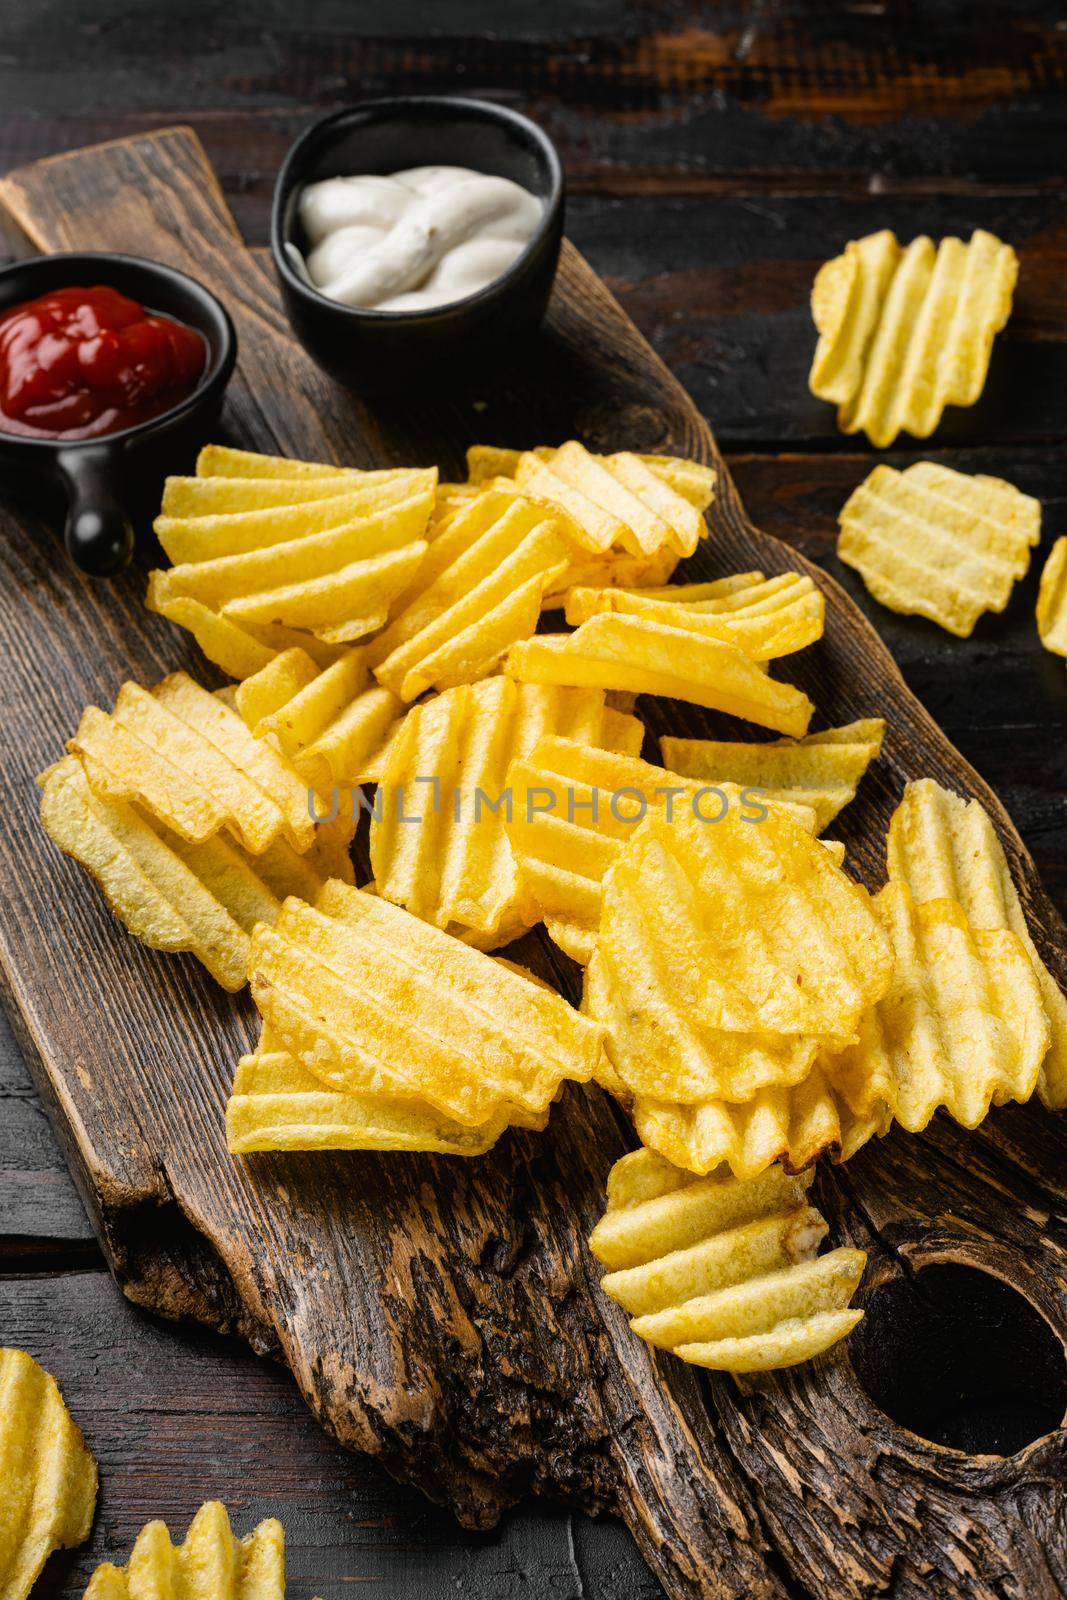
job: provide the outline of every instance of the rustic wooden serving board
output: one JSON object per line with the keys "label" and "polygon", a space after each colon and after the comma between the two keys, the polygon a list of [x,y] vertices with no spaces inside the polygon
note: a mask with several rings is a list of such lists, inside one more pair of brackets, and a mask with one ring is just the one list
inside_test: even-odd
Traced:
{"label": "rustic wooden serving board", "polygon": [[[786,1596],[1047,1598],[1067,1593],[1067,1453],[1058,1344],[1067,1325],[1067,1190],[1062,1173],[1062,1124],[1035,1105],[997,1112],[972,1136],[941,1119],[922,1137],[894,1135],[819,1177],[819,1197],[839,1236],[871,1252],[864,1294],[875,1299],[865,1339],[794,1372],[737,1384],[652,1355],[600,1291],[584,1239],[602,1209],[605,1172],[633,1136],[600,1092],[569,1090],[542,1137],[511,1133],[482,1161],[369,1155],[228,1157],[222,1112],[235,1059],[254,1033],[250,1002],[226,997],[191,959],[156,956],[128,938],[82,873],[53,849],[39,829],[34,775],[59,753],[86,702],[109,704],[124,678],[148,682],[181,666],[212,682],[190,639],[142,607],[149,536],[133,571],[110,585],[90,585],[68,566],[53,522],[7,502],[0,513],[0,730],[4,811],[0,844],[0,951],[10,1007],[117,1279],[137,1304],[233,1333],[288,1364],[314,1413],[344,1445],[369,1453],[480,1528],[529,1491],[623,1516],[670,1596],[781,1600]],[[119,248],[161,259],[203,279],[230,307],[242,342],[223,433],[241,446],[363,466],[436,462],[454,476],[471,440],[527,445],[577,434],[593,447],[669,451],[713,462],[721,475],[709,542],[689,568],[697,574],[806,564],[748,523],[704,421],[583,260],[566,247],[548,322],[535,352],[503,359],[500,385],[469,394],[429,386],[395,401],[365,404],[326,381],[290,338],[266,266],[243,247],[196,138],[181,128],[59,157],[7,176],[0,197],[36,248]],[[1040,950],[1064,979],[1064,931],[1006,814],[909,693],[875,632],[826,573],[816,574],[829,600],[826,639],[790,663],[827,724],[880,712],[890,724],[885,754],[836,828],[855,871],[879,885],[887,822],[906,778],[929,774],[990,808],[1004,840]],[[961,1409],[936,1435],[963,1445],[990,1438],[970,1392],[991,1372],[1009,1399],[1005,1438],[1015,1439],[1036,1391],[1031,1444],[1011,1455],[977,1454],[929,1442],[887,1417],[867,1389],[910,1422],[924,1413],[914,1389],[933,1374]],[[970,1302],[972,1279],[932,1298],[914,1272],[932,1261],[974,1266],[1016,1289],[1044,1314],[1035,1334],[1016,1295]],[[692,707],[645,701],[652,727],[695,734],[727,723]],[[575,998],[574,970],[534,935],[519,953]],[[977,1367],[965,1379],[937,1354],[960,1320]]]}

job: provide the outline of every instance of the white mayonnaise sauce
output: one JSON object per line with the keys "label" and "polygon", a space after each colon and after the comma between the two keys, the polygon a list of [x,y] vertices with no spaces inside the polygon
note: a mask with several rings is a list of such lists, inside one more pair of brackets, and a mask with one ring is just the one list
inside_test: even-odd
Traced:
{"label": "white mayonnaise sauce", "polygon": [[392,311],[416,310],[448,304],[473,294],[501,276],[528,244],[542,219],[542,201],[513,181],[457,167],[425,166],[387,176],[335,177],[306,186],[299,199],[299,218],[310,247],[305,261],[293,245],[287,247],[295,265],[321,294],[350,306]]}

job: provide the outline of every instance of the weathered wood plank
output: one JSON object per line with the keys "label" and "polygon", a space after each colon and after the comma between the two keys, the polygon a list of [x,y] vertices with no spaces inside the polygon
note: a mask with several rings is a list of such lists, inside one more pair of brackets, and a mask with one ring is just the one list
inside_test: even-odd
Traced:
{"label": "weathered wood plank", "polygon": [[[1055,1530],[1063,1508],[1062,1439],[967,1478],[968,1499],[938,1449],[901,1432],[866,1398],[845,1353],[745,1391],[715,1380],[710,1414],[692,1372],[650,1357],[599,1293],[582,1238],[600,1208],[604,1170],[623,1144],[618,1123],[600,1095],[570,1093],[543,1138],[514,1137],[477,1165],[409,1158],[228,1160],[221,1144],[221,1109],[233,1056],[248,1035],[248,1007],[223,999],[197,970],[133,947],[70,866],[40,854],[31,884],[22,870],[36,829],[31,774],[50,757],[86,699],[110,694],[128,672],[144,677],[191,661],[186,643],[140,608],[140,571],[105,589],[87,587],[55,559],[56,535],[37,519],[11,516],[0,601],[5,729],[21,735],[3,772],[10,898],[0,921],[4,960],[38,1056],[38,1077],[70,1139],[104,1245],[129,1295],[174,1315],[193,1316],[285,1356],[312,1407],[342,1443],[367,1451],[477,1524],[531,1488],[622,1513],[670,1594],[777,1599],[794,1588],[867,1598],[896,1581],[899,1600],[930,1594],[925,1575],[942,1573],[945,1596],[1053,1600],[1065,1583]],[[239,249],[193,143],[177,133],[19,173],[2,187],[23,225],[46,247],[130,241],[218,283],[237,315],[244,351],[229,410],[230,434],[245,443],[359,462],[438,459],[450,471],[472,436],[522,443],[579,432],[595,447],[665,448],[716,460],[715,446],[697,412],[573,251],[567,251],[546,334],[535,356],[478,394],[420,395],[370,411],[324,383],[288,342],[264,274]],[[974,1174],[960,1178],[955,1130],[939,1125],[919,1140],[892,1138],[823,1184],[837,1229],[880,1240],[876,1277],[902,1276],[910,1252],[935,1245],[1006,1273],[1064,1326],[1062,1243],[1042,1216],[1061,1207],[1054,1124],[1037,1109],[992,1119],[968,1145]],[[1063,974],[1063,932],[1004,811],[909,694],[878,638],[825,574],[827,636],[794,670],[829,722],[881,711],[891,723],[886,755],[841,823],[850,860],[871,884],[881,878],[883,829],[905,778],[926,773],[986,801],[1004,837],[1040,947]],[[773,573],[803,559],[754,530],[724,475],[705,562],[713,571],[760,564]],[[695,733],[719,724],[689,707],[649,704],[649,723]],[[1001,1551],[1007,1538],[1027,1553],[1027,1590],[1014,1588]],[[83,1025],[109,1001],[112,1037]],[[762,1449],[764,1418],[769,1436],[793,1439],[789,1454]],[[956,1184],[962,1202],[943,1215],[939,1196]],[[1025,1168],[1026,1211],[1014,1197]]]}

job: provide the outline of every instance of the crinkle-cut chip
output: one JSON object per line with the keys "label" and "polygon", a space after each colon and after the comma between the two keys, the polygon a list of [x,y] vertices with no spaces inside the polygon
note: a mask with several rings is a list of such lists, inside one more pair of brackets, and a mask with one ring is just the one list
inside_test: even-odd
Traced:
{"label": "crinkle-cut chip", "polygon": [[18,1349],[0,1348],[0,1592],[6,1600],[26,1600],[49,1556],[57,1549],[73,1548],[88,1539],[94,1513],[98,1482],[97,1466],[76,1423],[71,1418],[55,1380],[28,1354]]}
{"label": "crinkle-cut chip", "polygon": [[162,1596],[183,1600],[285,1600],[284,1529],[276,1519],[266,1519],[243,1539],[234,1538],[226,1508],[219,1502],[208,1502],[201,1507],[190,1525],[183,1544],[174,1546],[167,1527],[161,1520],[147,1524],[138,1536],[126,1567],[105,1563],[95,1570],[83,1600],[162,1600]]}
{"label": "crinkle-cut chip", "polygon": [[433,541],[413,583],[405,593],[401,608],[369,647],[369,659],[381,683],[405,700],[413,699],[428,686],[446,687],[488,675],[509,646],[535,626],[541,597],[566,568],[569,556],[556,519],[544,508],[516,494],[510,486],[507,493],[489,489],[458,511],[447,527]]}
{"label": "crinkle-cut chip", "polygon": [[246,983],[251,932],[257,921],[272,923],[288,894],[313,899],[330,877],[352,882],[349,848],[354,827],[348,819],[320,828],[311,849],[299,855],[281,838],[255,857],[220,833],[200,843],[189,843],[124,801],[111,801],[95,796],[76,757],[66,757],[42,775],[42,825],[58,847],[85,867],[100,887],[111,909],[131,934],[158,951],[192,953],[222,986],[233,993]]}
{"label": "crinkle-cut chip", "polygon": [[314,908],[295,899],[286,902],[274,930],[259,926],[253,936],[251,975],[253,999],[278,1042],[326,1085],[351,1093],[381,1092],[424,1100],[469,1127],[483,1123],[506,1105],[537,1114],[546,1110],[564,1080],[586,1081],[595,1073],[602,1051],[602,1029],[579,1014],[558,995],[385,900],[338,883],[328,883]]}
{"label": "crinkle-cut chip", "polygon": [[240,1059],[226,1112],[227,1146],[234,1155],[263,1151],[374,1150],[435,1152],[470,1157],[488,1152],[510,1124],[542,1129],[547,1123],[547,1111],[537,1116],[509,1115],[501,1110],[479,1127],[467,1127],[415,1098],[372,1094],[349,1094],[327,1088],[286,1051],[266,1048],[262,1042],[255,1052]]}
{"label": "crinkle-cut chip", "polygon": [[812,314],[820,336],[808,382],[814,395],[838,403],[838,425],[846,434],[863,430],[876,448],[887,448],[902,430],[925,439],[936,429],[947,405],[972,405],[985,385],[994,338],[1009,318],[1018,266],[1014,250],[980,228],[966,245],[959,238],[945,238],[937,246],[923,235],[903,249],[888,229],[849,244],[843,254],[821,267],[812,292]]}
{"label": "crinkle-cut chip", "polygon": [[917,903],[948,898],[959,903],[972,927],[981,930],[1010,929],[1022,942],[1040,985],[1044,1007],[1051,1027],[1051,1039],[1038,1082],[1038,1096],[1051,1110],[1067,1107],[1067,999],[1036,949],[1002,846],[988,814],[977,800],[967,801],[927,778],[907,785],[904,796],[891,821],[887,847],[889,878],[906,886]]}
{"label": "crinkle-cut chip", "polygon": [[609,1175],[609,1207],[588,1241],[592,1252],[609,1270],[600,1285],[630,1316],[633,1331],[653,1345],[703,1367],[739,1372],[764,1371],[794,1364],[824,1351],[855,1327],[863,1312],[848,1309],[866,1263],[865,1252],[843,1247],[818,1255],[828,1229],[824,1217],[805,1197],[812,1176],[791,1177],[776,1166],[751,1179],[693,1177],[646,1150],[621,1159],[631,1167],[614,1186]]}
{"label": "crinkle-cut chip", "polygon": [[905,884],[891,881],[873,901],[893,941],[895,961],[891,988],[862,1019],[857,1041],[841,1052],[827,1051],[822,1058],[824,1070],[857,1115],[867,1116],[875,1106],[889,1105],[896,1121],[909,1132],[921,1132],[941,1106],[965,1128],[976,1128],[992,1106],[1031,1097],[1051,1036],[1037,977],[1020,939],[1008,929],[973,929],[959,903],[945,899],[915,904]]}
{"label": "crinkle-cut chip", "polygon": [[308,503],[336,499],[380,497],[382,504],[404,498],[412,479],[422,469],[388,469],[368,472],[349,471],[299,477],[250,475],[246,477],[229,475],[185,477],[175,476],[166,478],[160,513],[167,518],[197,518],[277,508],[281,510]]}
{"label": "crinkle-cut chip", "polygon": [[112,715],[90,706],[67,748],[82,759],[91,786],[102,798],[136,802],[184,839],[198,843],[226,829],[253,854],[263,851],[278,838],[285,838],[298,852],[308,848],[316,835],[306,781],[276,748],[254,738],[239,715],[220,696],[208,692],[183,673],[175,673],[149,690],[130,682],[121,687]]}
{"label": "crinkle-cut chip", "polygon": [[324,668],[338,658],[345,647],[326,644],[309,632],[286,628],[275,624],[259,625],[248,623],[240,625],[198,600],[171,593],[167,585],[167,572],[158,571],[150,574],[146,602],[147,608],[190,632],[204,655],[230,677],[241,680],[261,670],[280,652],[296,647],[302,648]]}
{"label": "crinkle-cut chip", "polygon": [[547,456],[536,452],[524,453],[514,465],[515,482],[528,493],[559,507],[566,516],[569,533],[581,547],[599,553],[616,545],[633,554],[648,556],[667,546],[681,555],[691,554],[707,530],[701,513],[688,497],[677,492],[663,475],[652,470],[643,458],[627,451],[608,456],[596,456],[572,439]]}
{"label": "crinkle-cut chip", "polygon": [[564,606],[568,592],[576,587],[607,588],[637,588],[645,592],[647,586],[666,586],[680,559],[675,551],[665,547],[648,558],[613,549],[601,554],[578,552],[572,554],[569,565],[545,595],[542,606],[544,611],[560,609]]}
{"label": "crinkle-cut chip", "polygon": [[790,1172],[800,1172],[826,1154],[839,1163],[848,1160],[873,1137],[887,1133],[892,1119],[889,1108],[875,1108],[868,1117],[855,1117],[843,1096],[837,1092],[817,1066],[800,1084],[790,1088],[766,1088],[744,1104],[733,1104],[715,1099],[688,1106],[636,1097],[629,1108],[640,1139],[675,1164],[706,1175],[725,1163],[739,1180],[755,1177],[777,1160]]}
{"label": "crinkle-cut chip", "polygon": [[566,621],[577,625],[605,612],[631,615],[734,644],[753,660],[764,661],[795,652],[823,636],[825,603],[823,596],[808,575],[786,573],[726,598],[699,601],[675,600],[659,594],[648,596],[633,588],[573,588],[565,599]]}
{"label": "crinkle-cut chip", "polygon": [[1046,650],[1067,657],[1067,535],[1055,540],[1042,571],[1036,610],[1039,636]]}
{"label": "crinkle-cut chip", "polygon": [[639,593],[646,598],[662,599],[685,605],[699,604],[708,612],[725,611],[746,604],[750,591],[768,582],[762,571],[754,570],[727,575],[718,579],[678,584],[670,583],[659,586],[639,586]]}
{"label": "crinkle-cut chip", "polygon": [[882,718],[870,718],[805,736],[800,741],[782,740],[759,744],[662,736],[659,743],[664,764],[687,779],[711,783],[729,781],[774,797],[812,806],[816,813],[817,831],[821,832],[855,796],[856,789],[870,762],[879,755],[886,726]]}
{"label": "crinkle-cut chip", "polygon": [[[673,456],[641,454],[636,457],[644,466],[700,512],[705,511],[713,500],[716,481],[715,471],[701,463]],[[530,455],[546,462],[550,461],[555,453],[554,447],[542,446],[528,452],[475,444],[467,450],[468,475],[472,482],[479,483],[499,477],[514,478],[524,455]]]}
{"label": "crinkle-cut chip", "polygon": [[236,694],[237,709],[256,738],[272,737],[312,788],[323,795],[335,788],[348,789],[376,779],[390,738],[405,713],[404,703],[388,690],[371,681],[364,649],[349,649],[337,662],[321,671],[307,653],[297,647],[274,658],[266,667],[239,685]]}
{"label": "crinkle-cut chip", "polygon": [[693,1104],[714,1098],[743,1103],[764,1088],[798,1084],[814,1062],[819,1040],[853,1040],[861,1014],[887,990],[893,951],[863,888],[843,875],[819,843],[776,807],[760,823],[746,822],[737,806],[712,826],[680,808],[672,820],[653,811],[619,852],[604,882],[599,938],[587,972],[583,1009],[607,1027],[607,1058],[631,1093],[648,1099]]}
{"label": "crinkle-cut chip", "polygon": [[523,915],[519,873],[505,825],[515,806],[509,771],[513,762],[527,757],[543,735],[558,734],[579,742],[632,753],[640,748],[644,728],[636,719],[606,707],[603,691],[522,685],[501,677],[453,689],[409,711],[384,764],[370,829],[370,854],[378,893],[440,927],[461,934],[465,929],[484,936],[483,949],[508,942],[537,919]]}
{"label": "crinkle-cut chip", "polygon": [[969,637],[979,617],[987,611],[1003,612],[1015,583],[1028,570],[1031,548],[1040,541],[1041,504],[1005,481],[981,475],[972,477],[932,462],[917,462],[902,472],[880,464],[852,494],[840,513],[839,558],[859,572],[873,597],[898,613],[925,616],[958,637]]}
{"label": "crinkle-cut chip", "polygon": [[363,475],[361,469],[341,467],[332,464],[311,462],[225,446],[209,444],[202,448],[197,458],[196,473],[198,477],[207,478],[222,476],[245,478],[253,477],[306,479],[357,478]]}
{"label": "crinkle-cut chip", "polygon": [[572,635],[543,634],[513,645],[504,662],[506,673],[521,681],[563,684],[655,694],[680,699],[743,718],[776,731],[798,737],[805,733],[814,707],[806,694],[792,685],[775,680],[734,645],[656,623],[646,618],[603,613],[582,624]]}
{"label": "crinkle-cut chip", "polygon": [[[508,786],[513,800],[507,830],[518,865],[529,922],[542,918],[553,941],[583,966],[588,961],[599,923],[603,878],[650,808],[662,808],[672,817],[677,806],[696,806],[710,822],[725,805],[745,805],[739,790],[730,784],[719,790],[680,780],[676,774],[639,759],[637,748],[625,749],[614,739],[600,750],[566,737],[545,735],[525,758],[516,758],[509,769]],[[814,831],[815,811],[785,803],[799,825]],[[755,818],[761,809],[759,802],[744,809]]]}

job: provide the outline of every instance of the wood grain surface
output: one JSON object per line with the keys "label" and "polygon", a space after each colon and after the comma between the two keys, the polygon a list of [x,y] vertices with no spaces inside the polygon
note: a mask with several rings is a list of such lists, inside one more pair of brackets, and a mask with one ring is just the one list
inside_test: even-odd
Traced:
{"label": "wood grain surface", "polygon": [[[29,514],[8,528],[3,553],[5,800],[4,960],[21,1023],[118,1278],[134,1300],[236,1332],[287,1360],[312,1407],[341,1442],[368,1451],[478,1525],[531,1489],[622,1513],[669,1594],[771,1596],[800,1593],[1054,1596],[1064,1588],[1062,1431],[1007,1459],[951,1454],[893,1426],[869,1399],[840,1351],[808,1369],[741,1388],[654,1360],[600,1295],[581,1238],[600,1209],[603,1175],[624,1134],[601,1096],[571,1093],[542,1140],[517,1137],[476,1167],[410,1158],[257,1158],[233,1164],[222,1150],[220,1110],[235,1049],[248,1035],[247,1011],[224,1001],[193,966],[144,953],[107,920],[91,889],[39,841],[30,776],[52,756],[86,700],[110,698],[121,679],[193,663],[184,642],[139,606],[143,571],[106,590],[88,588],[57,562],[55,533]],[[36,168],[5,180],[4,199],[43,248],[120,244],[182,264],[221,288],[238,321],[243,353],[226,425],[239,442],[365,464],[416,458],[455,470],[462,445],[477,436],[522,443],[578,431],[591,443],[716,455],[699,414],[574,252],[568,252],[541,350],[491,394],[423,397],[373,414],[327,387],[288,341],[263,270],[239,250],[218,192],[205,181],[194,141],[174,134]],[[972,1262],[1014,1282],[1063,1329],[1063,1238],[1044,1224],[1064,1209],[1053,1120],[1025,1107],[998,1114],[974,1137],[944,1125],[917,1139],[891,1138],[819,1181],[837,1232],[872,1249],[870,1286],[903,1278],[929,1258]],[[829,722],[879,710],[891,720],[887,757],[841,828],[852,859],[870,883],[881,873],[881,835],[904,778],[926,772],[990,805],[1020,875],[1036,938],[1062,976],[1062,930],[1003,811],[914,700],[870,627],[822,573],[833,602],[826,641],[795,672]],[[710,563],[781,570],[796,558],[749,526],[727,478],[715,513]],[[648,707],[677,732],[718,725],[690,707]],[[106,1010],[111,1032],[85,1023]]]}

